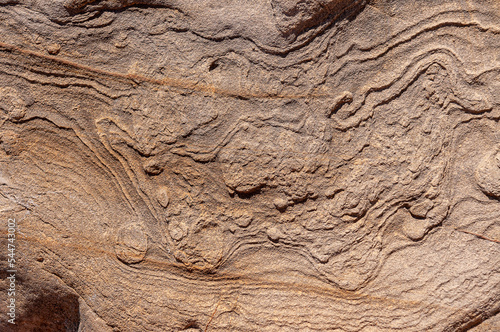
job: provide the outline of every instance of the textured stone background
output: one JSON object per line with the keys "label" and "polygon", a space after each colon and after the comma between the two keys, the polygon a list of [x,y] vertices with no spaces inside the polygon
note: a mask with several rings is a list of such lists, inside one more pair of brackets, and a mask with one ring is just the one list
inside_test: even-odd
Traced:
{"label": "textured stone background", "polygon": [[0,302],[6,304],[7,218],[18,219],[18,324],[14,329],[6,323],[6,305],[0,305],[0,331],[499,331],[500,323],[500,2],[494,0],[446,1],[375,0],[371,1],[333,0],[0,0],[0,225]]}

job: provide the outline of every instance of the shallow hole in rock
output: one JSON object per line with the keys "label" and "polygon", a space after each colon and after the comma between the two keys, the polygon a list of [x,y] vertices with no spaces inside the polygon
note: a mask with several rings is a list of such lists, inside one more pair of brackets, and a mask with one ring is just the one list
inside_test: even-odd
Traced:
{"label": "shallow hole in rock", "polygon": [[218,66],[219,68],[219,63],[216,61],[215,61],[211,63],[208,69],[210,71],[211,71],[217,68]]}
{"label": "shallow hole in rock", "polygon": [[257,187],[257,188],[244,192],[236,192],[237,196],[242,199],[249,199],[261,193],[262,191],[262,187]]}
{"label": "shallow hole in rock", "polygon": [[191,320],[187,322],[185,326],[181,331],[197,331],[197,330],[201,331],[200,325],[195,321]]}

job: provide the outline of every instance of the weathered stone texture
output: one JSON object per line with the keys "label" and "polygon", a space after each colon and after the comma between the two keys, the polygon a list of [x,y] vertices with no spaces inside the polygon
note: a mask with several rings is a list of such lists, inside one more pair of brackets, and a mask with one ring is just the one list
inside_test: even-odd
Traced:
{"label": "weathered stone texture", "polygon": [[17,327],[6,324],[6,307],[0,306],[0,331],[426,331],[500,331],[500,59],[500,2],[493,0],[447,1],[363,0],[0,0],[0,217],[2,221],[0,248],[0,301],[6,304],[7,218],[18,220]]}

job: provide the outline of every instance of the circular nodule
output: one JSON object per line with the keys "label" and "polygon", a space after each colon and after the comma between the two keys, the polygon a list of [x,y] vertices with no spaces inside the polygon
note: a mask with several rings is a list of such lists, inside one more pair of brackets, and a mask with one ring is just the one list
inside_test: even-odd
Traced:
{"label": "circular nodule", "polygon": [[278,242],[282,236],[282,234],[280,230],[276,227],[269,227],[266,232],[269,239],[273,242]]}
{"label": "circular nodule", "polygon": [[500,198],[500,147],[488,154],[478,165],[476,169],[475,176],[476,181],[481,190],[487,195],[497,198]]}
{"label": "circular nodule", "polygon": [[14,121],[18,121],[25,117],[26,111],[26,103],[20,98],[18,93],[15,89],[10,87],[0,89],[0,110],[7,114],[10,119]]}
{"label": "circular nodule", "polygon": [[154,176],[154,175],[158,175],[162,173],[164,168],[164,164],[162,162],[155,158],[151,158],[151,159],[146,160],[143,165],[143,168],[146,173],[146,174]]}
{"label": "circular nodule", "polygon": [[415,241],[419,241],[423,239],[427,232],[429,227],[428,226],[427,222],[424,220],[418,219],[414,219],[410,217],[404,221],[402,227],[404,235],[408,237],[410,240]]}
{"label": "circular nodule", "polygon": [[167,187],[163,186],[162,186],[158,188],[157,193],[157,200],[160,205],[164,208],[167,208],[168,205],[170,200],[168,189]]}
{"label": "circular nodule", "polygon": [[181,241],[187,234],[187,226],[182,222],[175,221],[171,221],[168,226],[168,231],[171,238],[176,241]]}
{"label": "circular nodule", "polygon": [[412,216],[408,210],[403,208],[399,210],[393,217],[394,222],[399,226],[403,234],[409,239],[413,241],[418,241],[422,240],[427,233],[429,229],[429,223],[425,220],[421,219],[417,219]]}
{"label": "circular nodule", "polygon": [[46,46],[46,48],[47,52],[51,55],[56,55],[60,52],[61,48],[62,47],[58,44],[56,43],[52,43]]}
{"label": "circular nodule", "polygon": [[279,197],[281,198],[277,198],[273,201],[275,208],[279,210],[280,211],[285,211],[288,206],[288,202],[286,199]]}
{"label": "circular nodule", "polygon": [[115,252],[118,259],[127,264],[137,263],[143,260],[146,254],[148,245],[146,233],[141,225],[131,224],[118,229],[115,245]]}

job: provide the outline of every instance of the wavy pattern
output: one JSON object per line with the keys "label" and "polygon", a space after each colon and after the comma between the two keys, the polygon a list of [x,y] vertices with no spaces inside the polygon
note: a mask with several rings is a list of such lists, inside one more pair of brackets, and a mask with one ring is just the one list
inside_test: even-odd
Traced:
{"label": "wavy pattern", "polygon": [[[0,29],[12,38],[0,41],[0,128],[1,196],[28,213],[22,239],[27,258],[26,268],[47,273],[48,287],[63,285],[78,294],[82,326],[119,331],[256,331],[464,331],[496,313],[499,296],[498,159],[500,109],[493,76],[500,68],[496,55],[500,41],[498,18],[488,2],[463,11],[447,4],[429,5],[411,17],[403,9],[412,4],[400,0],[401,10],[390,20],[377,9],[384,1],[320,2],[316,11],[292,2],[290,18],[275,0],[272,13],[277,35],[263,22],[261,30],[243,19],[239,23],[223,15],[207,23],[188,1],[176,3],[167,1],[109,2],[79,1],[65,2],[70,14],[40,4],[30,9],[21,2],[0,8],[1,18],[10,16],[10,23],[0,23]],[[103,11],[114,17],[106,24],[84,29],[74,22],[98,20]],[[221,1],[219,13],[231,12],[232,7]],[[242,5],[240,18],[250,15]],[[160,22],[167,27],[151,33]],[[28,34],[37,30],[37,41]]]}

